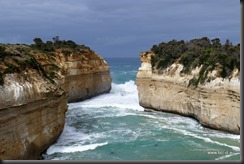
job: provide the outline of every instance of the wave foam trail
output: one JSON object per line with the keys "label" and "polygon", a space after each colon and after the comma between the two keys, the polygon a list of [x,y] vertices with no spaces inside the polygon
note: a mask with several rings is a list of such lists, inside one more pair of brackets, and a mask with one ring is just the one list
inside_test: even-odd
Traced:
{"label": "wave foam trail", "polygon": [[224,143],[221,143],[217,141],[214,141],[209,138],[200,136],[196,134],[189,132],[185,130],[179,129],[173,129],[175,130],[182,133],[182,134],[190,136],[196,138],[203,140],[206,142],[215,144],[228,147],[234,150],[234,151],[238,151],[236,152],[240,151],[240,148],[236,146],[229,145]]}
{"label": "wave foam trail", "polygon": [[106,145],[108,144],[107,142],[105,143],[96,144],[84,145],[68,146],[60,146],[50,147],[47,151],[47,155],[53,154],[56,153],[65,153],[80,152],[89,150],[93,150],[100,146]]}
{"label": "wave foam trail", "polygon": [[130,80],[130,81],[127,82],[123,84],[116,84],[112,83],[112,88],[109,94],[104,94],[99,96],[82,102],[76,103],[70,103],[69,105],[69,109],[78,108],[76,107],[91,108],[95,108],[110,107],[114,107],[122,109],[130,109],[134,110],[143,111],[144,109],[139,104],[137,88],[135,84],[135,82]]}
{"label": "wave foam trail", "polygon": [[214,159],[217,160],[222,160],[226,158],[240,154],[241,153],[234,153],[227,155]]}

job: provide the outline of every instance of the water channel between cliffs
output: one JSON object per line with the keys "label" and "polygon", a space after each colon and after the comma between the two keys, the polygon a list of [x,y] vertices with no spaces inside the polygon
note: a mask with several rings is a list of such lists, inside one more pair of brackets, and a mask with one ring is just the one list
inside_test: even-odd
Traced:
{"label": "water channel between cliffs", "polygon": [[111,69],[111,75],[113,80],[112,89],[109,94],[104,94],[82,102],[74,103],[69,103],[69,108],[66,114],[66,124],[63,132],[55,144],[49,147],[47,151],[43,155],[44,159],[59,160],[240,160],[240,135],[235,135],[208,129],[203,127],[194,119],[173,114],[160,112],[144,112],[143,108],[139,106],[137,89],[135,83],[135,79],[137,71],[140,65],[140,59],[106,59]]}

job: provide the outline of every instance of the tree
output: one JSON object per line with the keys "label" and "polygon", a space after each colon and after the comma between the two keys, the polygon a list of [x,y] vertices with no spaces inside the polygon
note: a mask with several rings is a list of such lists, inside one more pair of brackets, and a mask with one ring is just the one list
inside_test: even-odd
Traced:
{"label": "tree", "polygon": [[230,40],[228,38],[225,43],[225,46],[232,46],[232,42],[228,41]]}
{"label": "tree", "polygon": [[54,43],[56,43],[60,41],[59,36],[55,36],[53,39]]}
{"label": "tree", "polygon": [[53,42],[51,41],[47,41],[46,44],[49,45],[53,45]]}
{"label": "tree", "polygon": [[36,45],[42,45],[43,43],[42,39],[40,38],[34,38],[33,41],[34,41]]}
{"label": "tree", "polygon": [[2,46],[0,46],[0,53],[4,53],[6,48]]}
{"label": "tree", "polygon": [[213,45],[220,46],[221,45],[220,40],[219,38],[216,38],[211,40]]}
{"label": "tree", "polygon": [[158,52],[158,46],[157,45],[153,45],[153,48],[152,46],[151,51],[155,53],[156,55]]}
{"label": "tree", "polygon": [[65,44],[72,48],[74,48],[78,45],[73,41],[69,40],[65,42]]}

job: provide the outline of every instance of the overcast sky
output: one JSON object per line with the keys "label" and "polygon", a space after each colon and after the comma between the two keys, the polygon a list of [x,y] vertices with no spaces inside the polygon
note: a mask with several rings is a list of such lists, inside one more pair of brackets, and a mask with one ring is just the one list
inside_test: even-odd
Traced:
{"label": "overcast sky", "polygon": [[223,44],[227,38],[235,44],[240,43],[240,0],[0,0],[0,43],[23,43],[32,44],[35,37],[40,37],[43,41],[52,40],[53,36],[58,36],[64,40],[72,40],[79,44],[85,44],[95,51],[103,57],[139,57],[139,53],[150,49],[155,44],[169,41],[173,39],[180,40],[189,40],[206,36],[212,39],[217,37],[221,39]]}

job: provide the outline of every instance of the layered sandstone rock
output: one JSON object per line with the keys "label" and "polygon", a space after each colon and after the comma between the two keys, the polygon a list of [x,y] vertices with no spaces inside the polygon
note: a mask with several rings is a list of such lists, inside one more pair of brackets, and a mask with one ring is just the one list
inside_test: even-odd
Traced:
{"label": "layered sandstone rock", "polygon": [[111,84],[112,80],[110,74],[110,68],[104,59],[94,52],[89,50],[83,50],[82,54],[80,53],[72,53],[66,57],[62,54],[62,51],[56,51],[57,60],[60,65],[63,69],[63,74],[65,77],[65,89],[68,94],[68,98],[69,102],[72,102],[86,99],[104,93],[110,92],[111,88]]}
{"label": "layered sandstone rock", "polygon": [[49,146],[55,142],[63,130],[65,122],[65,114],[67,110],[67,96],[63,89],[50,82],[42,77],[35,70],[30,70],[25,73],[29,75],[26,78],[17,74],[8,74],[5,78],[5,83],[2,87],[0,84],[0,150],[0,160],[25,159],[39,159],[42,152],[46,150]]}
{"label": "layered sandstone rock", "polygon": [[[183,65],[174,63],[169,67],[160,75],[152,72],[151,59],[152,53],[141,53],[141,66],[138,72],[136,82],[138,90],[140,105],[146,108],[152,108],[157,110],[175,113],[194,117],[203,125],[208,127],[233,133],[240,134],[240,81],[238,71],[234,71],[233,76],[230,80],[228,79],[216,78],[213,80],[197,87],[188,86],[189,80],[195,75],[199,73],[199,68],[194,69],[189,75],[179,73],[183,69]],[[216,72],[214,71],[208,76],[215,76]]]}
{"label": "layered sandstone rock", "polygon": [[[59,80],[59,85],[64,88],[68,95],[68,102],[74,102],[86,99],[104,93],[110,92],[112,79],[110,75],[110,68],[104,59],[97,54],[93,51],[89,49],[82,49],[82,51],[75,51],[69,48],[61,48],[53,52],[52,56],[55,60],[55,64],[60,67],[59,74],[65,77],[63,80]],[[37,59],[42,63],[47,63],[49,59],[42,55],[36,55]],[[69,52],[69,55],[65,55],[64,51],[65,52]]]}
{"label": "layered sandstone rock", "polygon": [[65,114],[68,107],[66,103],[86,99],[111,90],[111,84],[110,69],[106,62],[98,55],[93,51],[88,48],[79,47],[75,49],[70,47],[58,48],[50,52],[41,51],[26,45],[4,45],[6,48],[6,52],[2,47],[0,57],[0,160],[17,159],[40,159],[42,154],[49,146],[53,144],[62,132],[65,124]]}

